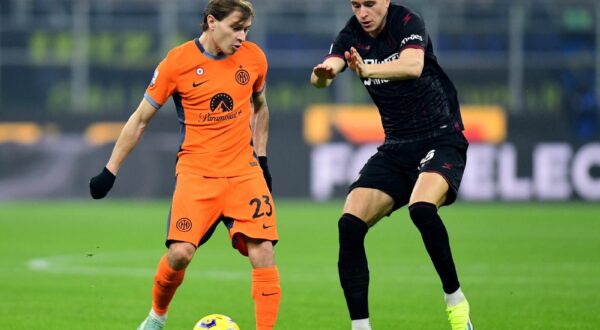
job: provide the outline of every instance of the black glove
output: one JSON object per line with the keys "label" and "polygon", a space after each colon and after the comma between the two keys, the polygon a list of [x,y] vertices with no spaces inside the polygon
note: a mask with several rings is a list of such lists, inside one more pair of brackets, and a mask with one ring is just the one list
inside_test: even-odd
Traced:
{"label": "black glove", "polygon": [[263,172],[263,175],[267,184],[269,191],[272,192],[272,179],[268,166],[267,161],[267,157],[265,156],[259,156],[258,158],[260,166]]}
{"label": "black glove", "polygon": [[113,186],[116,176],[109,171],[105,166],[101,173],[96,176],[92,177],[89,182],[90,194],[95,199],[99,199],[104,198]]}

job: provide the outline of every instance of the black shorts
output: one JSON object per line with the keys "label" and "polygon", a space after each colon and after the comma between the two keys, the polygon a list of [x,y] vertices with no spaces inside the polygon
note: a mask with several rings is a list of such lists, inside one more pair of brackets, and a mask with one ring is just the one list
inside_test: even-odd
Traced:
{"label": "black shorts", "polygon": [[394,198],[394,207],[392,212],[407,204],[419,174],[423,172],[432,172],[440,174],[447,182],[450,187],[444,205],[450,205],[455,201],[465,168],[466,162],[468,143],[462,132],[458,132],[422,141],[398,144],[385,144],[379,147],[377,153],[373,155],[361,170],[359,178],[350,185],[349,191],[359,187],[379,189]]}

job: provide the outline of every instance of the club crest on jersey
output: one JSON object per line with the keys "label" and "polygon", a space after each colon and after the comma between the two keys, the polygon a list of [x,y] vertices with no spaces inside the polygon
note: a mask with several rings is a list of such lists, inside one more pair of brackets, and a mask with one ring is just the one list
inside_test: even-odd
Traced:
{"label": "club crest on jersey", "polygon": [[186,232],[190,231],[192,228],[192,223],[190,219],[186,218],[180,218],[176,223],[176,227],[179,231]]}
{"label": "club crest on jersey", "polygon": [[241,68],[236,72],[235,77],[236,82],[240,84],[241,85],[245,85],[249,82],[250,78],[249,72]]}
{"label": "club crest on jersey", "polygon": [[200,76],[204,74],[204,69],[202,68],[197,68],[196,73],[199,77]]}

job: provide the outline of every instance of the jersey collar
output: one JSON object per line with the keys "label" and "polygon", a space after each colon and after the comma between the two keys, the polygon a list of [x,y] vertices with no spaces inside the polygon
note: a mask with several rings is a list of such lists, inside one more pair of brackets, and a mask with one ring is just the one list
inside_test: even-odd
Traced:
{"label": "jersey collar", "polygon": [[216,55],[214,55],[205,50],[201,43],[200,44],[199,37],[194,40],[197,47],[201,52],[201,53],[207,57],[212,59],[219,60],[226,58],[227,56],[226,54]]}

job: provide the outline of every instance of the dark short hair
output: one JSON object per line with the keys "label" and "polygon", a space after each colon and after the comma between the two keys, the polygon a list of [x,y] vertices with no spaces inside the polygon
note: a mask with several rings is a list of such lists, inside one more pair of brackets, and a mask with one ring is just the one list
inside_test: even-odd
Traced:
{"label": "dark short hair", "polygon": [[252,4],[249,0],[209,0],[209,1],[204,11],[204,14],[202,26],[202,30],[204,31],[208,30],[209,26],[208,27],[207,17],[211,15],[220,21],[235,11],[239,11],[242,15],[242,20],[244,21],[254,16],[254,12]]}

